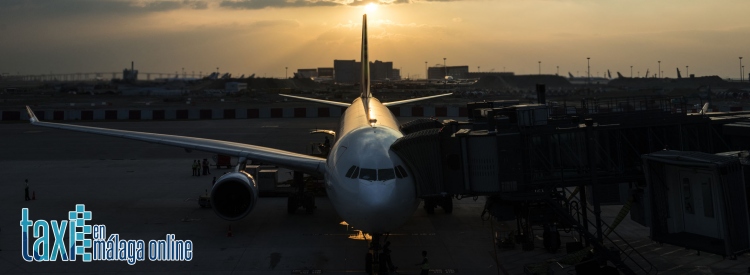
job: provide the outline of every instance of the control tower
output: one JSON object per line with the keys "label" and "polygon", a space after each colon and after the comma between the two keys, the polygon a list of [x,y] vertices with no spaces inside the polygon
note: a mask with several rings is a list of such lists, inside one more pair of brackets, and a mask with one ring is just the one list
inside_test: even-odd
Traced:
{"label": "control tower", "polygon": [[125,68],[123,71],[123,81],[132,83],[137,81],[138,71],[136,70],[134,70],[134,62],[131,61],[131,69],[129,69]]}

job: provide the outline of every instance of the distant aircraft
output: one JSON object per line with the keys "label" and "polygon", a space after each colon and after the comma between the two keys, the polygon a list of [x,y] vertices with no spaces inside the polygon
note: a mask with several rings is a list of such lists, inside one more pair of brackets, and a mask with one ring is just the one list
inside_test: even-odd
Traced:
{"label": "distant aircraft", "polygon": [[387,107],[449,95],[450,93],[392,102],[382,103],[371,94],[367,42],[367,17],[363,15],[361,59],[362,68],[360,96],[351,103],[346,103],[288,95],[283,96],[341,107],[347,107],[341,118],[341,124],[338,132],[330,132],[336,138],[327,159],[259,146],[232,142],[191,137],[139,132],[46,122],[41,122],[27,105],[27,112],[33,125],[112,136],[180,147],[190,150],[204,151],[237,157],[241,161],[233,172],[225,174],[218,179],[211,191],[211,205],[218,216],[227,220],[238,220],[249,214],[258,200],[258,188],[256,180],[242,170],[245,160],[253,160],[277,165],[301,172],[324,176],[328,196],[337,212],[350,225],[374,236],[390,232],[404,224],[413,214],[419,202],[416,195],[414,178],[404,163],[389,147],[402,135],[396,118]]}
{"label": "distant aircraft", "polygon": [[568,81],[573,84],[589,84],[587,83],[596,84],[604,84],[609,83],[610,79],[603,77],[597,77],[593,76],[589,77],[586,76],[578,77],[573,76],[572,73],[568,72],[569,78],[568,76]]}

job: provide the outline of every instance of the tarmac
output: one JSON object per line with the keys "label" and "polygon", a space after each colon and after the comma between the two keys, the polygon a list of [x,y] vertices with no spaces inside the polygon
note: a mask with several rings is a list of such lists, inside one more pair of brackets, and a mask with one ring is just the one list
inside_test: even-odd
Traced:
{"label": "tarmac", "polygon": [[[321,274],[364,274],[364,257],[368,250],[366,237],[354,228],[344,225],[325,196],[316,198],[317,210],[311,215],[300,209],[294,216],[286,213],[286,197],[262,197],[253,212],[240,221],[226,221],[217,217],[212,210],[199,207],[197,198],[210,190],[212,178],[230,170],[212,168],[212,176],[191,177],[191,164],[194,159],[212,158],[213,154],[202,152],[187,152],[183,149],[115,138],[32,126],[27,123],[2,123],[0,127],[0,181],[0,274],[102,273]],[[422,250],[428,251],[431,273],[478,274],[523,274],[525,265],[565,256],[564,246],[555,253],[546,252],[539,236],[532,251],[522,251],[520,244],[511,249],[499,249],[493,243],[493,236],[506,234],[515,228],[515,221],[501,222],[481,219],[484,198],[455,200],[454,213],[446,214],[439,208],[430,216],[420,207],[405,225],[390,235],[393,263],[399,267],[398,274],[418,274]],[[192,261],[163,262],[144,260],[131,265],[123,261],[27,262],[22,259],[19,223],[22,208],[28,208],[30,220],[65,220],[77,204],[83,204],[92,214],[91,224],[106,225],[107,234],[120,234],[120,240],[163,240],[167,234],[174,234],[177,240],[191,240],[194,244]],[[200,137],[241,142],[309,154],[310,143],[322,142],[322,137],[308,134],[311,129],[336,129],[338,118],[299,118],[295,119],[257,119],[166,121],[79,122],[91,126]],[[632,222],[628,216],[616,230],[664,274],[745,274],[750,266],[750,257],[741,254],[736,260],[652,242],[648,238],[648,229]],[[603,206],[603,220],[609,223],[614,219],[621,206]],[[552,264],[553,274],[574,274],[573,267]],[[24,179],[28,179],[36,200],[24,201]],[[562,243],[574,241],[577,234],[562,232]]]}

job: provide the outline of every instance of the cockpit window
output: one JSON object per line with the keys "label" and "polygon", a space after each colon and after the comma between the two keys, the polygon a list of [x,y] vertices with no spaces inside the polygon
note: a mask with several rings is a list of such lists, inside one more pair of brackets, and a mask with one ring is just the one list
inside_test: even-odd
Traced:
{"label": "cockpit window", "polygon": [[361,179],[373,181],[377,180],[377,174],[375,169],[372,169],[362,168],[360,172],[359,177]]}
{"label": "cockpit window", "polygon": [[345,175],[345,177],[350,178],[351,178],[351,177],[354,172],[356,168],[356,166],[352,166],[347,172]]}
{"label": "cockpit window", "polygon": [[355,167],[355,169],[352,175],[351,174],[351,178],[357,179],[356,178],[358,177],[360,170],[360,168],[359,167]]}
{"label": "cockpit window", "polygon": [[357,178],[372,181],[386,181],[391,180],[397,177],[402,178],[408,177],[405,170],[402,166],[397,166],[394,168],[378,169],[374,169],[362,168],[355,166],[351,166],[348,170],[345,175],[346,178],[357,179]]}
{"label": "cockpit window", "polygon": [[381,181],[385,181],[390,180],[395,178],[394,169],[390,168],[388,169],[378,169],[378,180]]}
{"label": "cockpit window", "polygon": [[398,165],[395,168],[396,172],[396,176],[400,177],[398,178],[403,178],[408,177],[408,175],[404,168],[402,166]]}

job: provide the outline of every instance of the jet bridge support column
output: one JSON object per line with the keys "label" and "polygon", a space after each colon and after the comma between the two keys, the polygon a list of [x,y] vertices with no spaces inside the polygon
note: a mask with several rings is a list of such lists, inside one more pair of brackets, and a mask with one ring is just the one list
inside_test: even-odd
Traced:
{"label": "jet bridge support column", "polygon": [[[596,150],[593,129],[593,120],[590,118],[585,119],[586,133],[585,131],[587,146],[587,159],[589,166],[589,173],[591,178],[592,204],[593,202],[596,228],[596,238],[600,244],[603,240],[602,232],[601,209],[599,199],[599,190],[596,173],[595,150]],[[583,211],[587,211],[585,207]]]}

